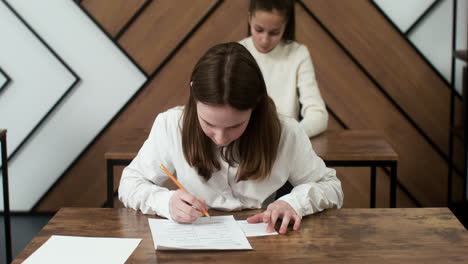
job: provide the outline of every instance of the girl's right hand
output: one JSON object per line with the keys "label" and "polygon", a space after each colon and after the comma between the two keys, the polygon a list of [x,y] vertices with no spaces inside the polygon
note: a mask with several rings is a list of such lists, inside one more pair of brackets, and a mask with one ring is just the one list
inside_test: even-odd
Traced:
{"label": "girl's right hand", "polygon": [[208,210],[207,206],[205,201],[196,197],[189,193],[180,189],[179,188],[172,196],[169,201],[169,211],[172,219],[177,222],[184,223],[191,223],[198,219],[199,217],[203,216],[203,212]]}

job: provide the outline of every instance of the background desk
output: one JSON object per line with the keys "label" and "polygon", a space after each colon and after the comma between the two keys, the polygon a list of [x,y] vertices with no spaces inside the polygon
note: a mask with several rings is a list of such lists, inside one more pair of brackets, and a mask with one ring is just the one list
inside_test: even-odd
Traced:
{"label": "background desk", "polygon": [[396,202],[397,168],[398,155],[383,135],[377,131],[367,130],[339,130],[335,131],[327,131],[317,137],[311,139],[313,147],[318,156],[322,158],[328,167],[371,167],[370,207],[375,209],[376,199],[376,167],[390,167],[390,208],[396,208]]}
{"label": "background desk", "polygon": [[[87,208],[65,208],[60,210],[23,251],[13,263],[21,263],[52,235],[61,235],[142,238],[142,241],[126,263],[290,263],[425,263],[468,263],[468,233],[448,208],[376,209],[352,209],[330,210],[303,218],[301,229],[283,236],[252,237],[248,239],[254,249],[253,251],[216,251],[192,252],[188,251],[176,252],[155,251],[147,219],[149,217],[131,209]],[[236,219],[243,219],[259,211],[245,211],[235,213]],[[209,211],[213,215],[217,215],[221,212]]]}
{"label": "background desk", "polygon": [[[339,131],[327,131],[311,140],[314,149],[318,156],[322,158],[327,166],[334,167],[332,166],[343,167],[347,166],[362,167],[371,167],[371,176],[370,207],[375,208],[376,192],[376,167],[390,167],[390,207],[396,207],[397,162],[398,156],[386,139],[378,131],[356,130],[341,130]],[[124,166],[129,164],[137,154],[138,150],[141,146],[137,146],[131,139],[116,145],[105,154],[107,170],[107,207],[113,207],[114,195],[114,166],[119,165]]]}
{"label": "background desk", "polygon": [[129,165],[132,160],[134,159],[138,152],[139,147],[134,144],[130,142],[124,142],[115,146],[110,150],[105,153],[105,157],[107,174],[107,201],[105,206],[110,208],[114,208],[114,166],[125,166]]}

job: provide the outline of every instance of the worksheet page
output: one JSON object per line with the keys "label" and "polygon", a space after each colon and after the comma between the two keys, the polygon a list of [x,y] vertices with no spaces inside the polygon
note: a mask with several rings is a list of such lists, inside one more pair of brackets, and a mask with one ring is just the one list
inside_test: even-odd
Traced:
{"label": "worksheet page", "polygon": [[175,222],[171,220],[163,219],[148,219],[155,248],[161,250],[207,250],[211,249],[218,250],[247,250],[252,248],[244,233],[232,215],[224,216],[202,217],[190,224],[183,224]]}

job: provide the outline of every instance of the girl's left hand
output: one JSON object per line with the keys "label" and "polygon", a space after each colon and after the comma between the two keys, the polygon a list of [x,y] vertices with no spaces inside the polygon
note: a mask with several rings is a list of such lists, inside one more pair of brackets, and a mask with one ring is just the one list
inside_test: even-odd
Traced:
{"label": "girl's left hand", "polygon": [[279,231],[280,234],[286,234],[287,228],[290,222],[294,221],[293,230],[296,231],[299,229],[301,222],[301,217],[297,215],[296,211],[286,202],[281,200],[278,200],[270,204],[264,212],[248,218],[247,221],[249,223],[257,223],[262,222],[267,223],[267,232],[272,233],[274,230],[274,228],[278,219],[282,219],[282,222]]}

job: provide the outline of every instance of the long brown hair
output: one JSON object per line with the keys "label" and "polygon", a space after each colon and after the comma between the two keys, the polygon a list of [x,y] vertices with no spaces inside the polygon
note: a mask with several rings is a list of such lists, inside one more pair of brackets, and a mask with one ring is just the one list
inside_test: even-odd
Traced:
{"label": "long brown hair", "polygon": [[[251,0],[249,7],[249,12],[251,16],[254,15],[255,11],[260,10],[271,12],[275,10],[282,14],[286,21],[285,30],[281,39],[286,42],[295,41],[295,9],[294,5],[295,1],[293,0]],[[250,25],[248,25],[248,36],[252,35],[251,34]]]}
{"label": "long brown hair", "polygon": [[203,131],[198,120],[196,102],[216,106],[229,106],[238,110],[247,110],[252,109],[251,117],[244,133],[236,140],[221,150],[221,157],[232,166],[238,164],[237,180],[260,180],[268,177],[276,158],[281,132],[281,126],[274,103],[267,94],[266,87],[261,71],[255,60],[245,47],[233,42],[217,45],[209,49],[199,60],[192,73],[190,95],[184,109],[182,126],[182,143],[184,155],[188,163],[197,170],[199,175],[208,180],[215,171],[220,169],[220,165],[215,155],[212,141]]}

